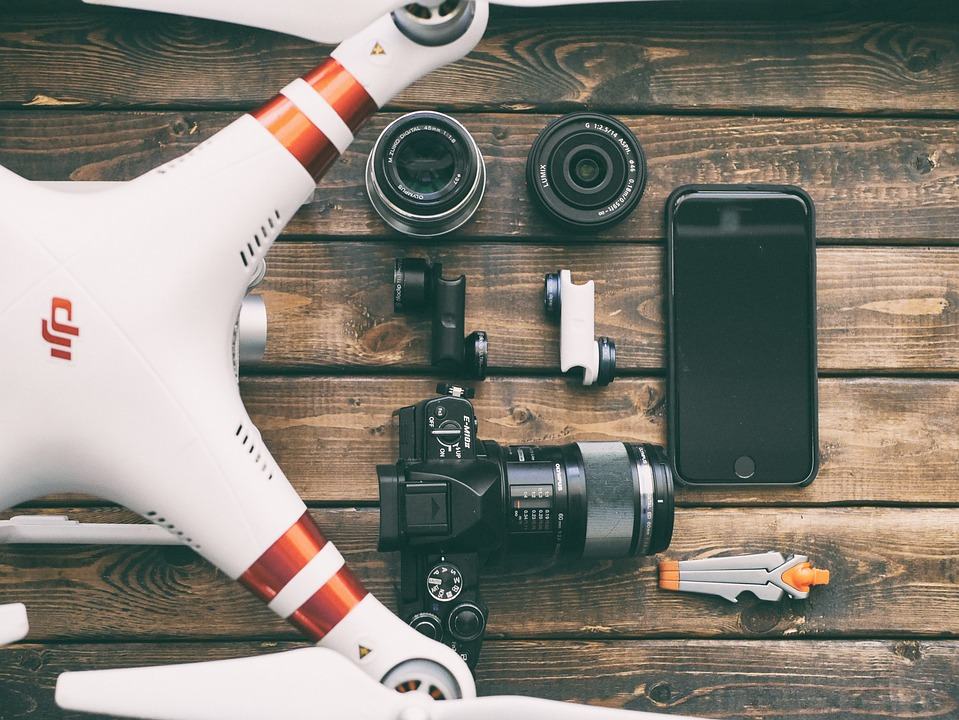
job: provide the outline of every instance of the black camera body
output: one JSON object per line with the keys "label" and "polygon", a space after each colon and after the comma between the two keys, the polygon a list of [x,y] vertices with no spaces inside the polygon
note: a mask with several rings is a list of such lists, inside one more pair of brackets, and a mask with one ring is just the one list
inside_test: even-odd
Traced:
{"label": "black camera body", "polygon": [[479,568],[484,561],[509,553],[604,558],[653,554],[668,548],[673,526],[673,485],[664,450],[660,446],[617,442],[574,443],[562,446],[500,446],[497,442],[478,440],[473,405],[455,389],[453,394],[429,399],[397,411],[399,430],[399,459],[396,464],[377,466],[381,504],[379,550],[401,552],[400,616],[419,631],[450,646],[474,669],[489,614],[479,592]]}

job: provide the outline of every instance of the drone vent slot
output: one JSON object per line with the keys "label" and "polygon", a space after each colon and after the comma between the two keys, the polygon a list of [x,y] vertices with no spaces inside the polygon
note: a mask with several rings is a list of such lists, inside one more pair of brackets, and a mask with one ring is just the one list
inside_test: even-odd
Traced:
{"label": "drone vent slot", "polygon": [[269,453],[257,446],[257,444],[251,441],[249,433],[244,432],[244,424],[240,423],[236,429],[235,436],[240,440],[241,446],[247,448],[247,454],[258,468],[259,472],[264,475],[267,481],[273,480],[274,475],[274,469],[270,461]]}
{"label": "drone vent slot", "polygon": [[281,224],[280,211],[275,209],[272,215],[268,215],[260,225],[259,230],[253,233],[253,244],[246,243],[246,249],[240,251],[240,258],[243,262],[243,267],[249,267],[252,260],[256,257],[257,250],[263,248],[263,243],[270,239],[270,237],[276,233],[277,226]]}
{"label": "drone vent slot", "polygon": [[175,524],[169,521],[163,516],[156,511],[150,511],[146,512],[146,517],[155,524],[164,528],[178,537],[186,544],[194,550],[200,550],[201,546],[193,541],[192,537],[185,536],[185,532],[177,528]]}
{"label": "drone vent slot", "polygon": [[[163,175],[172,170],[176,169],[189,159],[209,147],[215,140],[215,135],[197,145],[191,150],[183,155],[168,162],[152,171],[159,175]],[[191,134],[196,128],[195,123]]]}

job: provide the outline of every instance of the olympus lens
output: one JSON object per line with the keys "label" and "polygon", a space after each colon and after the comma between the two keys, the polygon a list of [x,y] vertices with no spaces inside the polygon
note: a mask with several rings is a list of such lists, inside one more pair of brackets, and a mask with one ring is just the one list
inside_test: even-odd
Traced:
{"label": "olympus lens", "polygon": [[567,445],[538,447],[515,446],[504,449],[507,510],[508,551],[551,553],[588,558],[612,558],[654,554],[667,549],[672,535],[674,510],[672,477],[662,448],[656,445],[615,442],[584,442]]}
{"label": "olympus lens", "polygon": [[387,224],[405,234],[418,237],[432,237],[452,231],[467,221],[477,209],[485,190],[486,173],[483,158],[472,137],[463,126],[451,117],[433,111],[419,111],[402,116],[390,124],[377,139],[367,165],[366,184],[372,205]]}
{"label": "olympus lens", "polygon": [[637,205],[644,191],[646,179],[646,163],[643,149],[630,129],[615,118],[593,113],[574,113],[557,119],[548,125],[532,144],[527,163],[527,186],[533,198],[550,218],[566,226],[579,229],[600,229],[622,221]]}

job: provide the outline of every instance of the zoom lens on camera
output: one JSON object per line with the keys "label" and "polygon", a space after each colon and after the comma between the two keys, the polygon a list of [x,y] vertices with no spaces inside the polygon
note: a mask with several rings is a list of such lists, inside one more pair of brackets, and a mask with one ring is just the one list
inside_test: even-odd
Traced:
{"label": "zoom lens on camera", "polygon": [[574,113],[557,119],[548,125],[534,141],[527,162],[527,186],[533,198],[550,218],[566,226],[579,229],[600,229],[622,221],[637,205],[644,191],[646,179],[646,160],[642,147],[630,129],[615,118],[593,113]]}
{"label": "zoom lens on camera", "polygon": [[387,224],[405,234],[418,237],[432,237],[452,231],[467,221],[477,209],[485,190],[486,174],[483,158],[473,138],[461,124],[449,116],[431,111],[419,111],[402,116],[390,124],[377,139],[367,164],[366,185],[373,207]]}

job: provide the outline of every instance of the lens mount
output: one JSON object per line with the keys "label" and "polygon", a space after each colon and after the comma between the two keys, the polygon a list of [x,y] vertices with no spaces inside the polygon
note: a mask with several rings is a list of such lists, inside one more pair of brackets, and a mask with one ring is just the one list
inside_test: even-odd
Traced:
{"label": "lens mount", "polygon": [[540,134],[532,145],[527,162],[527,186],[532,196],[550,218],[569,227],[581,229],[600,229],[622,221],[637,205],[644,191],[646,179],[646,163],[644,151],[635,136],[624,124],[612,117],[593,113],[574,113],[554,120]]}
{"label": "lens mount", "polygon": [[402,116],[390,124],[377,139],[367,164],[366,185],[372,205],[387,224],[403,233],[418,237],[432,237],[452,231],[467,221],[478,207],[485,190],[486,173],[483,158],[473,138],[463,126],[451,117],[432,111],[419,111]]}

